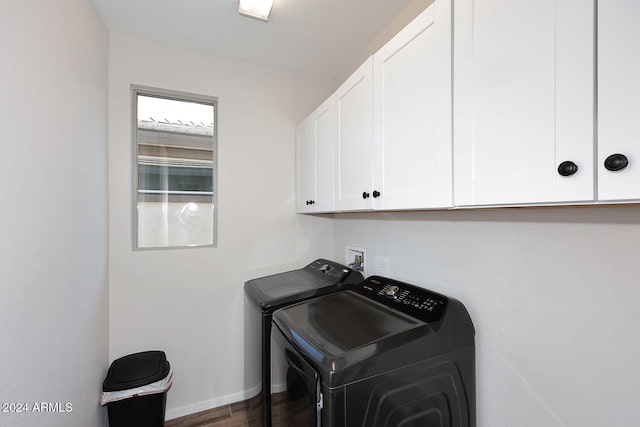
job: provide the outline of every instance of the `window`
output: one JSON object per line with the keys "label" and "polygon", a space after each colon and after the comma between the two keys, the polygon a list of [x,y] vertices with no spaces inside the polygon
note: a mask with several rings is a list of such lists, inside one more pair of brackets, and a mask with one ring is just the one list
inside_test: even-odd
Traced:
{"label": "window", "polygon": [[215,98],[142,88],[133,88],[133,116],[135,169],[133,174],[135,215],[134,249],[180,247],[215,246],[216,202],[216,162],[217,156],[216,125],[217,102]]}

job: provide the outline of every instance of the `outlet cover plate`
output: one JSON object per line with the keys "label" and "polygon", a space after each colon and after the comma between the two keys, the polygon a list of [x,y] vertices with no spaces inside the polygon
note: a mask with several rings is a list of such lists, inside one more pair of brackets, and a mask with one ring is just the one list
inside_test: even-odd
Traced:
{"label": "outlet cover plate", "polygon": [[[353,246],[345,246],[345,264],[351,268],[362,273],[365,278],[367,277],[367,264],[366,249]],[[356,256],[360,256],[362,261],[361,264],[361,269],[354,267],[358,267],[355,265],[353,265],[356,260]]]}

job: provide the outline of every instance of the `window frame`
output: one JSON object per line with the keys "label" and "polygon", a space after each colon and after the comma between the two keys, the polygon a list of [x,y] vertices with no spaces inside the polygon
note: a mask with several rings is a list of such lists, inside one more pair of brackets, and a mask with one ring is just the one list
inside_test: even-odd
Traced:
{"label": "window frame", "polygon": [[[216,248],[218,239],[218,169],[219,165],[218,136],[218,114],[219,102],[217,97],[172,90],[131,84],[130,89],[130,103],[131,111],[130,115],[131,131],[131,161],[130,170],[132,187],[131,188],[131,214],[132,221],[131,228],[132,238],[132,251],[148,251],[182,249]],[[138,96],[145,96],[161,98],[170,100],[192,102],[213,106],[213,135],[212,140],[213,162],[213,193],[212,197],[213,209],[213,239],[211,244],[199,245],[162,246],[152,247],[139,247],[138,235],[138,136]]]}

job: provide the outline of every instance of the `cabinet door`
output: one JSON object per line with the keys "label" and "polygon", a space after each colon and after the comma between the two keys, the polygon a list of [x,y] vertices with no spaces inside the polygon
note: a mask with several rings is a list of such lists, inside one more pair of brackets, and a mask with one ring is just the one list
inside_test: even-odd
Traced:
{"label": "cabinet door", "polygon": [[308,203],[315,197],[315,146],[313,138],[311,122],[310,117],[299,125],[296,130],[296,211],[302,213],[310,211],[312,206]]}
{"label": "cabinet door", "polygon": [[372,58],[369,58],[356,72],[345,81],[335,93],[336,113],[336,136],[335,159],[336,173],[335,177],[336,185],[336,200],[335,209],[340,210],[362,210],[371,208],[371,187],[373,120],[373,95],[372,72]]}
{"label": "cabinet door", "polygon": [[[640,2],[636,0],[606,0],[598,3],[598,125],[599,132],[598,145],[598,196],[600,200],[613,200],[640,199],[640,85],[638,81],[640,74]],[[615,155],[609,161],[614,160],[607,170],[605,164],[606,159]],[[628,165],[621,170],[614,170],[624,166],[625,157]]]}
{"label": "cabinet door", "polygon": [[437,0],[374,55],[374,171],[374,209],[405,209],[447,207],[452,206],[451,83],[451,2],[447,0]]}
{"label": "cabinet door", "polygon": [[321,212],[332,211],[334,208],[334,143],[335,139],[334,120],[334,98],[332,96],[313,112],[311,116],[311,128],[315,150],[314,154],[315,160],[315,194],[312,199],[311,211],[316,212]]}
{"label": "cabinet door", "polygon": [[[594,200],[593,154],[594,148],[594,0],[457,0],[454,11],[454,178],[455,205],[482,205],[561,202]],[[577,165],[577,173],[563,177],[558,170],[560,164],[567,161]]]}

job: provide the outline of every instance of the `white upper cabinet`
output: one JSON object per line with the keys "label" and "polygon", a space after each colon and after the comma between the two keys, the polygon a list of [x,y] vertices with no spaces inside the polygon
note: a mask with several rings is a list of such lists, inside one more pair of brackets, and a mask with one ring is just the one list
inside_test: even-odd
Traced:
{"label": "white upper cabinet", "polygon": [[348,210],[363,210],[371,208],[373,126],[373,105],[372,58],[369,58],[362,66],[341,85],[334,95],[335,99],[336,117],[335,164],[336,169],[335,178],[335,207],[337,211]]}
{"label": "white upper cabinet", "polygon": [[636,0],[608,0],[598,2],[598,169],[598,199],[606,200],[640,199],[640,85],[638,81],[640,74],[640,2]]}
{"label": "white upper cabinet", "polygon": [[334,98],[330,97],[298,126],[296,136],[296,177],[297,187],[296,208],[298,212],[326,212],[334,210],[334,176],[333,165],[334,159],[333,155],[335,133],[334,126]]}
{"label": "white upper cabinet", "polygon": [[311,208],[310,202],[315,195],[315,145],[312,137],[310,119],[308,118],[296,127],[296,212],[310,212]]}
{"label": "white upper cabinet", "polygon": [[489,205],[585,201],[594,200],[594,10],[594,0],[456,0],[454,14],[454,178],[455,205]]}
{"label": "white upper cabinet", "polygon": [[373,184],[371,194],[374,209],[406,209],[452,207],[451,83],[451,0],[437,0],[373,56],[374,129],[373,170]]}
{"label": "white upper cabinet", "polygon": [[334,98],[332,96],[312,113],[313,136],[315,143],[315,197],[313,198],[312,211],[319,212],[333,211],[335,206],[334,189],[334,169],[335,121],[335,109]]}

